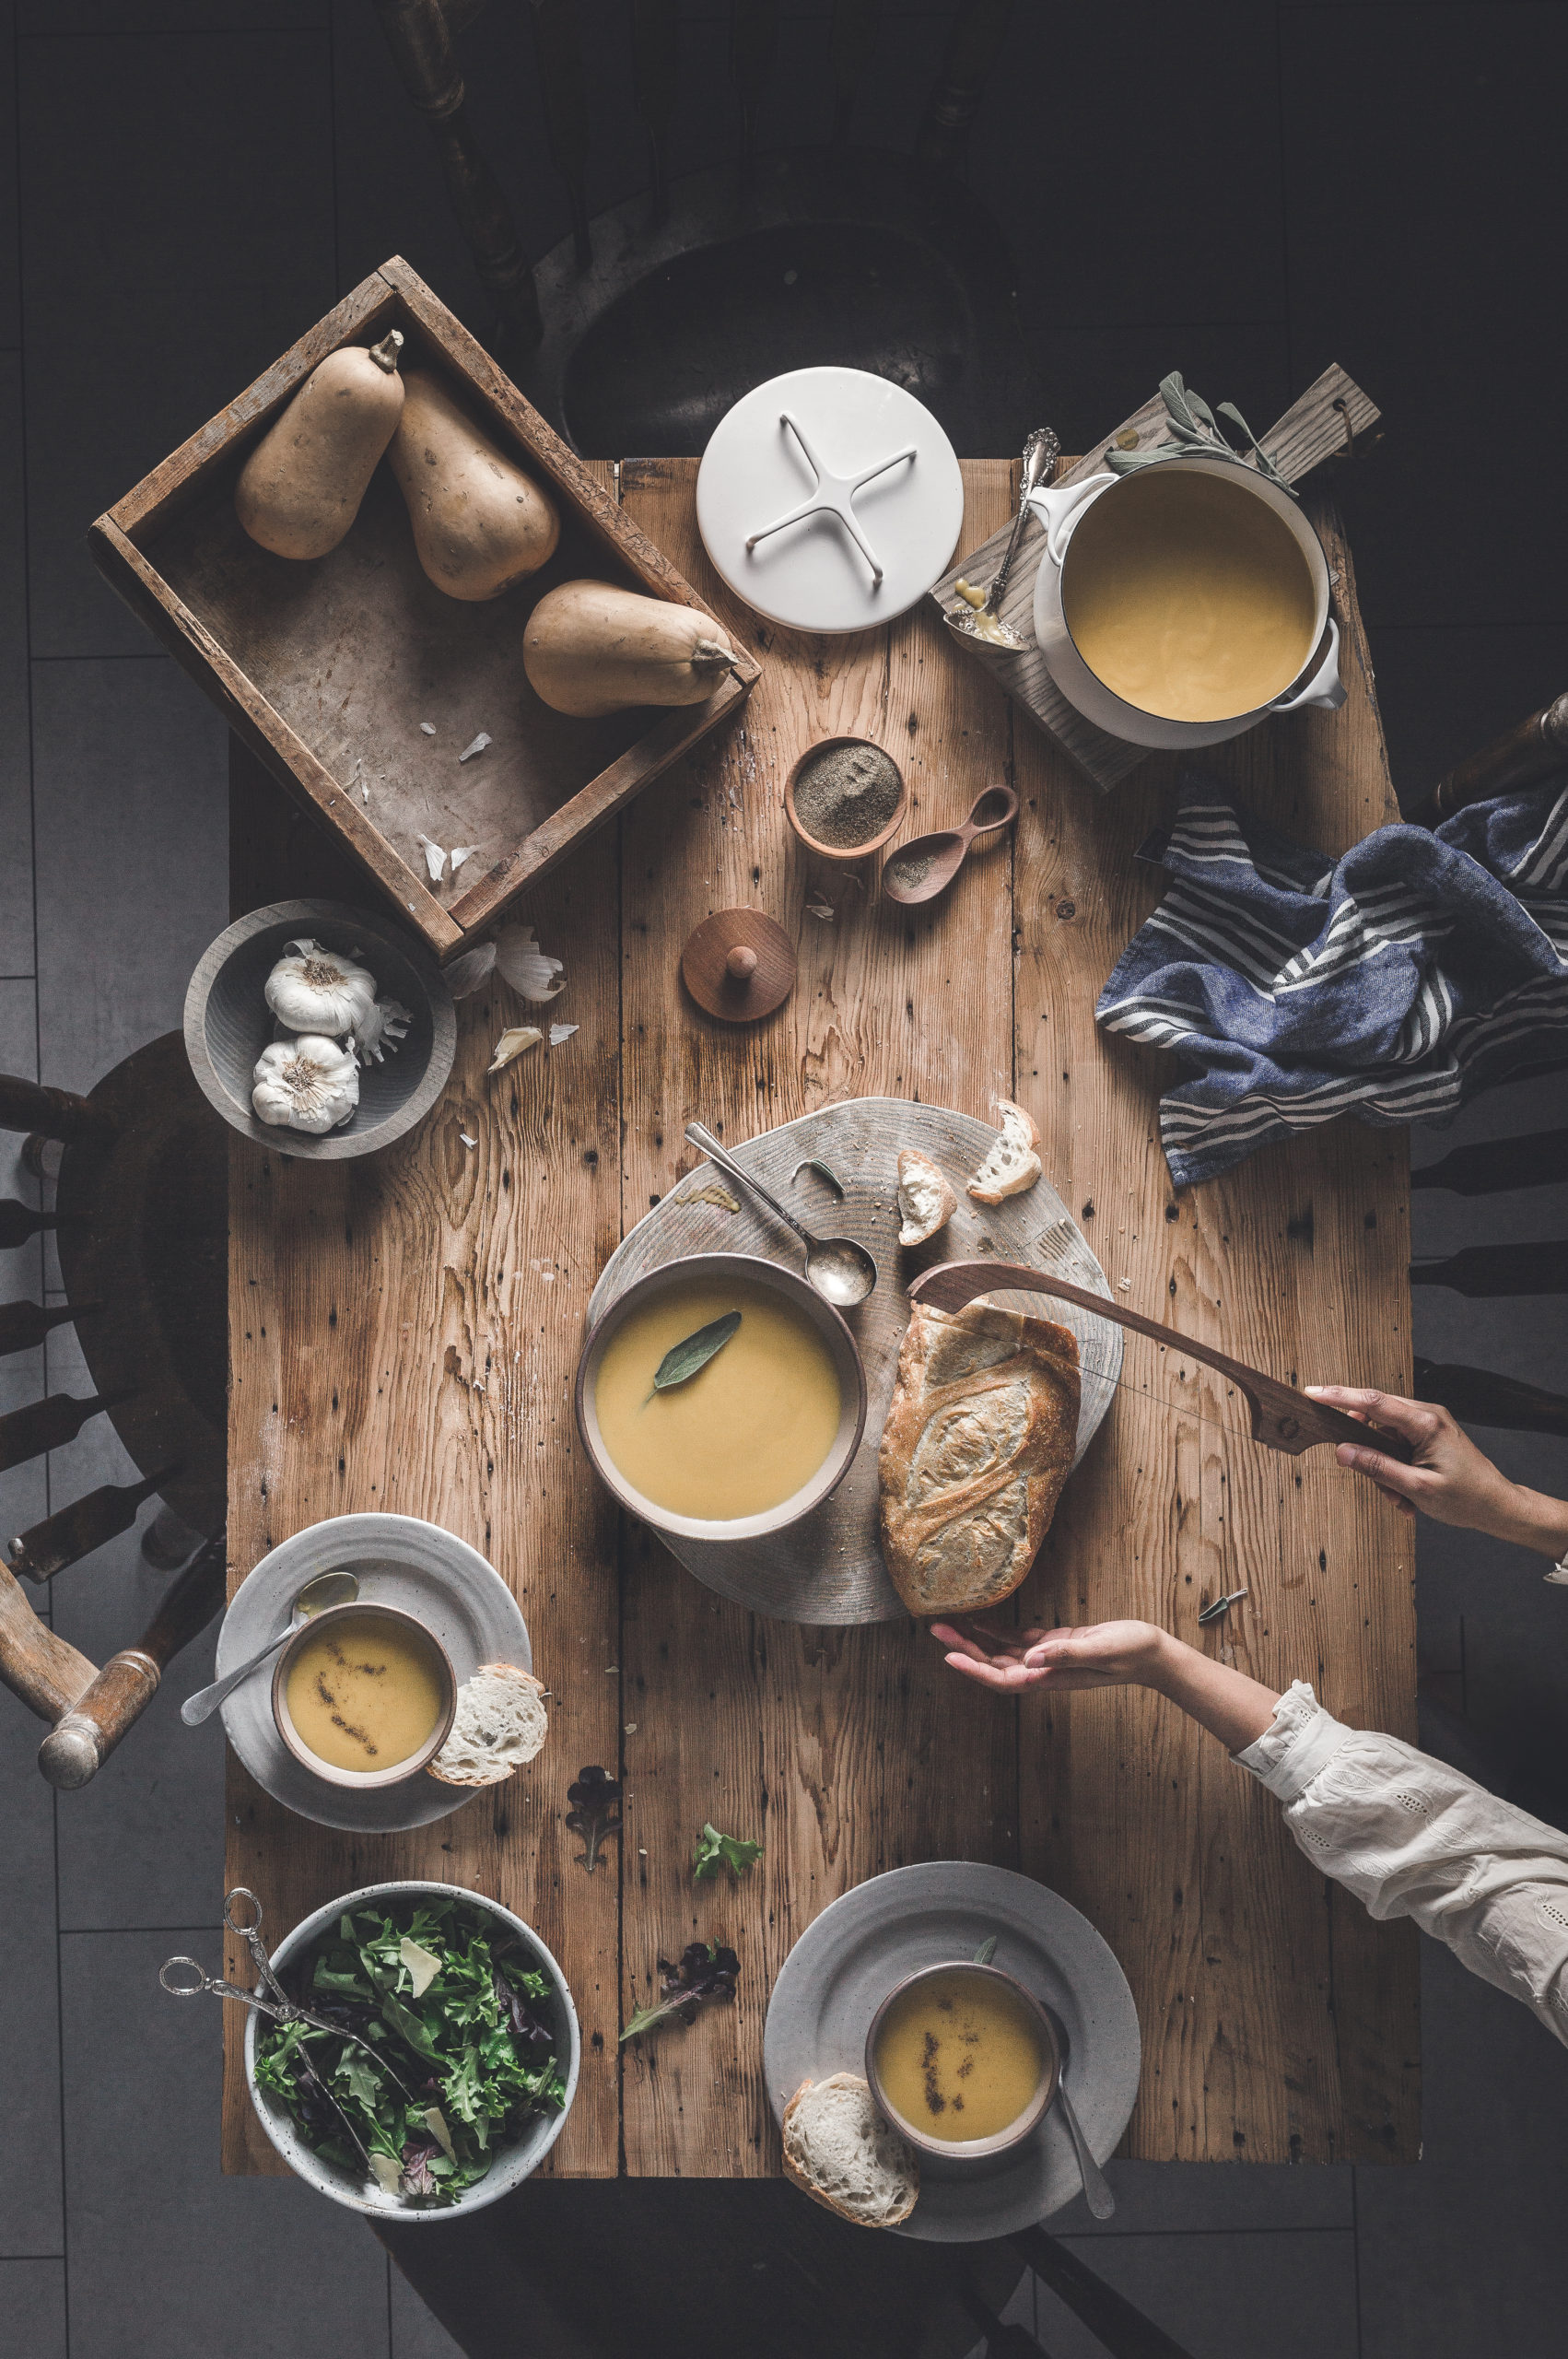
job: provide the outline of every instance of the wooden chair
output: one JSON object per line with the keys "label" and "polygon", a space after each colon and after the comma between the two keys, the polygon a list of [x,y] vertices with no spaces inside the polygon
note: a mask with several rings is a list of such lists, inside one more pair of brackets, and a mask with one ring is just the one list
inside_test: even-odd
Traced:
{"label": "wooden chair", "polygon": [[962,451],[1015,449],[1038,411],[1038,390],[1017,332],[1010,260],[1000,229],[962,185],[965,141],[1005,30],[1011,0],[956,0],[946,52],[908,154],[856,147],[850,138],[858,92],[873,53],[881,0],[837,0],[829,27],[794,19],[788,37],[820,43],[833,105],[829,144],[763,148],[779,29],[777,0],[731,0],[730,61],[740,135],[739,164],[673,177],[670,166],[679,114],[680,0],[630,0],[634,103],[649,146],[649,193],[589,219],[586,194],[591,99],[572,0],[533,0],[535,56],[552,160],[567,189],[573,233],[532,270],[503,197],[470,131],[452,41],[483,0],[374,0],[405,88],[432,128],[457,216],[497,309],[507,363],[526,394],[579,452],[697,455],[722,412],[755,383],[790,368],[825,362],[860,367],[907,384],[935,412]]}
{"label": "wooden chair", "polygon": [[[32,1348],[59,1325],[74,1320],[93,1391],[85,1400],[59,1391],[0,1418],[0,1470],[64,1445],[96,1414],[107,1414],[142,1476],[132,1484],[101,1485],[10,1540],[0,1579],[0,1679],[52,1728],[39,1753],[42,1774],[60,1788],[86,1784],[149,1700],[167,1664],[211,1619],[223,1602],[227,1368],[227,1135],[197,1090],[178,1033],[138,1050],[83,1097],[0,1074],[0,1128],[27,1132],[23,1166],[54,1182],[54,1211],[44,1215],[15,1201],[0,1206],[0,1246],[17,1246],[42,1229],[53,1230],[67,1302],[52,1309],[22,1299],[0,1306],[0,1353]],[[131,1525],[141,1504],[155,1494],[203,1545],[171,1587],[140,1641],[99,1669],[38,1619],[20,1582],[44,1584]]]}

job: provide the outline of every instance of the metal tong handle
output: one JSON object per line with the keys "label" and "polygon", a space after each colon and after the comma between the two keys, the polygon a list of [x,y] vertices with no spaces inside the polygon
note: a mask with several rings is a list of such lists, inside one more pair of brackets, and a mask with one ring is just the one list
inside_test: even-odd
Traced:
{"label": "metal tong handle", "polygon": [[685,1126],[685,1136],[687,1142],[698,1147],[713,1163],[762,1200],[810,1250],[818,1241],[757,1180],[741,1167],[699,1121],[694,1121]]}
{"label": "metal tong handle", "polygon": [[1028,497],[1047,472],[1053,470],[1061,447],[1053,428],[1043,428],[1035,429],[1027,438],[1023,452],[1023,471],[1019,504],[1004,555],[979,612],[995,616],[1006,587],[1029,511]]}

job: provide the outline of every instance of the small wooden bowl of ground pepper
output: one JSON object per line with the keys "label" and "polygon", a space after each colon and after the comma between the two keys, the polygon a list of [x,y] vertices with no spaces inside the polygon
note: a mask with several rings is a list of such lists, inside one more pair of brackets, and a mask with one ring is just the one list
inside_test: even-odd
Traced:
{"label": "small wooden bowl of ground pepper", "polygon": [[835,736],[810,746],[793,765],[785,786],[785,808],[791,827],[808,849],[827,860],[855,862],[881,849],[896,831],[906,816],[908,791],[899,766],[882,746],[858,736]]}

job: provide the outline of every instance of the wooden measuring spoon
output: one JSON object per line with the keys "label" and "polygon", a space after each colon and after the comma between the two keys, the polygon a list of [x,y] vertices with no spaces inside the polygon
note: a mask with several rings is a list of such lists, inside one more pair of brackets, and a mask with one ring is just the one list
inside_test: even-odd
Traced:
{"label": "wooden measuring spoon", "polygon": [[[882,895],[902,905],[911,906],[929,902],[951,884],[976,838],[994,832],[1014,821],[1019,808],[1017,794],[1009,787],[998,784],[985,789],[973,804],[968,819],[958,828],[938,831],[908,840],[883,863],[881,880]],[[993,816],[981,819],[982,807],[995,804]],[[900,882],[913,873],[916,882]]]}

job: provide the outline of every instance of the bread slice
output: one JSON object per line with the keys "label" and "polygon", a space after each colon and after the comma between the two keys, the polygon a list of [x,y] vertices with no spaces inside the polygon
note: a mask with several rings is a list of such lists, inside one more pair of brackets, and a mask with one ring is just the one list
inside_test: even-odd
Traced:
{"label": "bread slice", "polygon": [[923,1244],[945,1226],[956,1209],[956,1195],[940,1168],[919,1151],[906,1147],[899,1152],[897,1200],[901,1219],[899,1244],[907,1249]]}
{"label": "bread slice", "polygon": [[1080,1400],[1079,1355],[1072,1332],[1051,1322],[976,1302],[953,1314],[917,1304],[900,1352],[895,1387],[879,1451],[880,1534],[884,1563],[904,1604],[916,1616],[977,1611],[996,1604],[1022,1584],[1046,1535],[1076,1449]]}
{"label": "bread slice", "polygon": [[429,1774],[445,1783],[481,1788],[503,1781],[540,1752],[548,1731],[542,1683],[530,1672],[508,1662],[485,1665],[459,1688],[453,1724],[445,1743],[428,1766]]}
{"label": "bread slice", "polygon": [[1030,1114],[1012,1101],[1001,1100],[997,1102],[1000,1121],[1000,1134],[981,1167],[967,1184],[968,1195],[979,1202],[992,1205],[1032,1187],[1040,1176],[1041,1165],[1036,1149],[1040,1134]]}
{"label": "bread slice", "polygon": [[899,2224],[913,2212],[919,2191],[919,2165],[915,2152],[878,2110],[865,2080],[848,2072],[838,2072],[821,2082],[804,2082],[787,2105],[783,2119],[784,2175],[816,2201],[854,2224],[884,2227]]}

